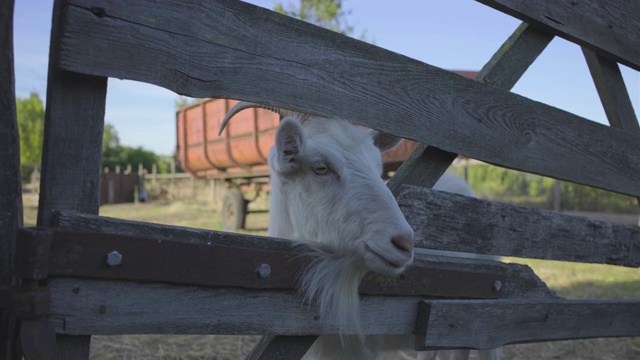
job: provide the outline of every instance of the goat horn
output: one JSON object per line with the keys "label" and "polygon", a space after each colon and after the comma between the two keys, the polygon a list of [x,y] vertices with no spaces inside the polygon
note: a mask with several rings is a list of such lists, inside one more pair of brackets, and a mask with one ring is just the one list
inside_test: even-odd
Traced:
{"label": "goat horn", "polygon": [[256,103],[248,102],[241,101],[234,105],[227,113],[223,119],[221,123],[219,132],[217,136],[220,136],[231,118],[241,111],[250,108],[261,108],[272,111],[276,113],[282,117],[287,115],[288,113],[281,109],[274,107],[266,105]]}

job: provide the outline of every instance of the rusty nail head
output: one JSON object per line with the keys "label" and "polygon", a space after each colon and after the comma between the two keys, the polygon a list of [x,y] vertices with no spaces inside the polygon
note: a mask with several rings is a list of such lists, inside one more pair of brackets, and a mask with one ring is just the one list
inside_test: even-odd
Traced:
{"label": "rusty nail head", "polygon": [[266,278],[270,276],[271,270],[270,266],[267,264],[262,264],[258,267],[257,271],[258,275],[262,278]]}
{"label": "rusty nail head", "polygon": [[496,291],[501,291],[503,285],[501,281],[499,280],[495,280],[492,286],[493,290]]}
{"label": "rusty nail head", "polygon": [[113,251],[107,254],[107,264],[112,267],[121,265],[122,261],[122,256],[119,252],[115,251]]}

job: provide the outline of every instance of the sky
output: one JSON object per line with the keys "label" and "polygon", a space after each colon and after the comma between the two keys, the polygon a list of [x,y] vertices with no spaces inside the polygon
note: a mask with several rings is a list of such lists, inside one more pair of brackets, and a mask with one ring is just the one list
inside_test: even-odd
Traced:
{"label": "sky", "polygon": [[[521,22],[516,19],[471,0],[343,0],[343,7],[348,11],[347,22],[355,28],[356,36],[365,31],[366,40],[380,47],[444,69],[455,70],[479,70]],[[556,37],[524,75],[512,91],[529,98],[570,112],[596,122],[607,124],[606,118],[579,46]],[[163,88],[133,81],[109,79],[105,121],[115,126],[123,145],[144,148],[162,155],[171,155],[176,147],[175,105],[178,95]],[[17,0],[15,5],[14,24],[14,40],[16,87],[16,97],[24,98],[34,91],[45,100],[52,2],[43,0]],[[621,71],[637,115],[640,110],[640,73],[621,65]],[[250,0],[252,4],[272,9],[277,1],[271,0]],[[281,0],[285,5],[295,0]]]}

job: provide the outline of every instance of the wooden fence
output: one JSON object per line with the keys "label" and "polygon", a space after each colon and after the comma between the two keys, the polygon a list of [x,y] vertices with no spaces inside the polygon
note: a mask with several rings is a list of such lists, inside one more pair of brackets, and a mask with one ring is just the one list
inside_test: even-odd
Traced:
{"label": "wooden fence", "polygon": [[[91,334],[175,333],[180,334],[269,334],[250,356],[264,360],[279,352],[293,359],[305,353],[316,335],[336,333],[336,323],[300,306],[291,275],[306,262],[288,241],[98,218],[100,155],[108,76],[155,84],[188,96],[230,98],[263,102],[274,106],[346,119],[423,143],[388,183],[416,233],[420,246],[486,254],[610,264],[633,267],[640,266],[640,228],[568,217],[544,211],[499,204],[428,190],[459,154],[507,167],[640,197],[640,130],[616,62],[640,70],[640,4],[632,1],[608,2],[604,13],[598,1],[528,2],[509,0],[480,0],[525,22],[510,36],[473,81],[369,44],[239,1],[167,1],[56,0],[54,5],[38,224],[40,229],[21,229],[16,158],[14,95],[9,83],[0,81],[2,130],[11,141],[2,143],[2,169],[15,169],[15,173],[1,172],[9,194],[2,198],[2,272],[6,285],[2,290],[2,352],[10,359],[19,359],[18,339],[26,358],[87,359]],[[458,347],[490,348],[511,343],[595,337],[639,336],[640,300],[569,300],[556,297],[526,266],[487,261],[428,257],[418,260],[407,279],[389,287],[370,279],[362,297],[363,332],[381,334],[417,334],[416,349]],[[556,34],[581,46],[612,126],[608,127],[508,92]],[[2,79],[12,79],[11,34],[12,1],[1,2]],[[272,277],[258,278],[254,270],[263,263],[272,265]],[[244,266],[229,277],[227,260]],[[452,287],[424,279],[445,279]],[[176,261],[185,266],[166,270]],[[425,239],[447,239],[436,244]],[[427,218],[457,221],[423,221]],[[176,254],[192,254],[179,260]]]}

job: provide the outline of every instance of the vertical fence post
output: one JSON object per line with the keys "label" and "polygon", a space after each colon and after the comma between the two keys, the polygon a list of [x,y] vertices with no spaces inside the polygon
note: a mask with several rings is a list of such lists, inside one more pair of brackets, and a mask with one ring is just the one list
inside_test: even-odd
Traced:
{"label": "vertical fence post", "polygon": [[176,166],[175,161],[172,157],[171,162],[171,184],[170,189],[171,195],[169,196],[175,197],[176,193]]}
{"label": "vertical fence post", "polygon": [[154,187],[157,183],[157,164],[154,163],[152,166],[152,184]]}
{"label": "vertical fence post", "polygon": [[561,181],[557,180],[555,180],[552,190],[553,206],[553,210],[556,211],[561,211]]}
{"label": "vertical fence post", "polygon": [[[10,273],[12,268],[16,237],[19,228],[23,225],[21,176],[20,165],[20,144],[16,113],[13,47],[13,24],[14,0],[0,1],[0,140],[0,185],[0,240],[0,285],[11,285]],[[11,360],[22,359],[22,353],[18,347],[17,328],[17,320],[10,312],[0,309],[0,358]]]}

